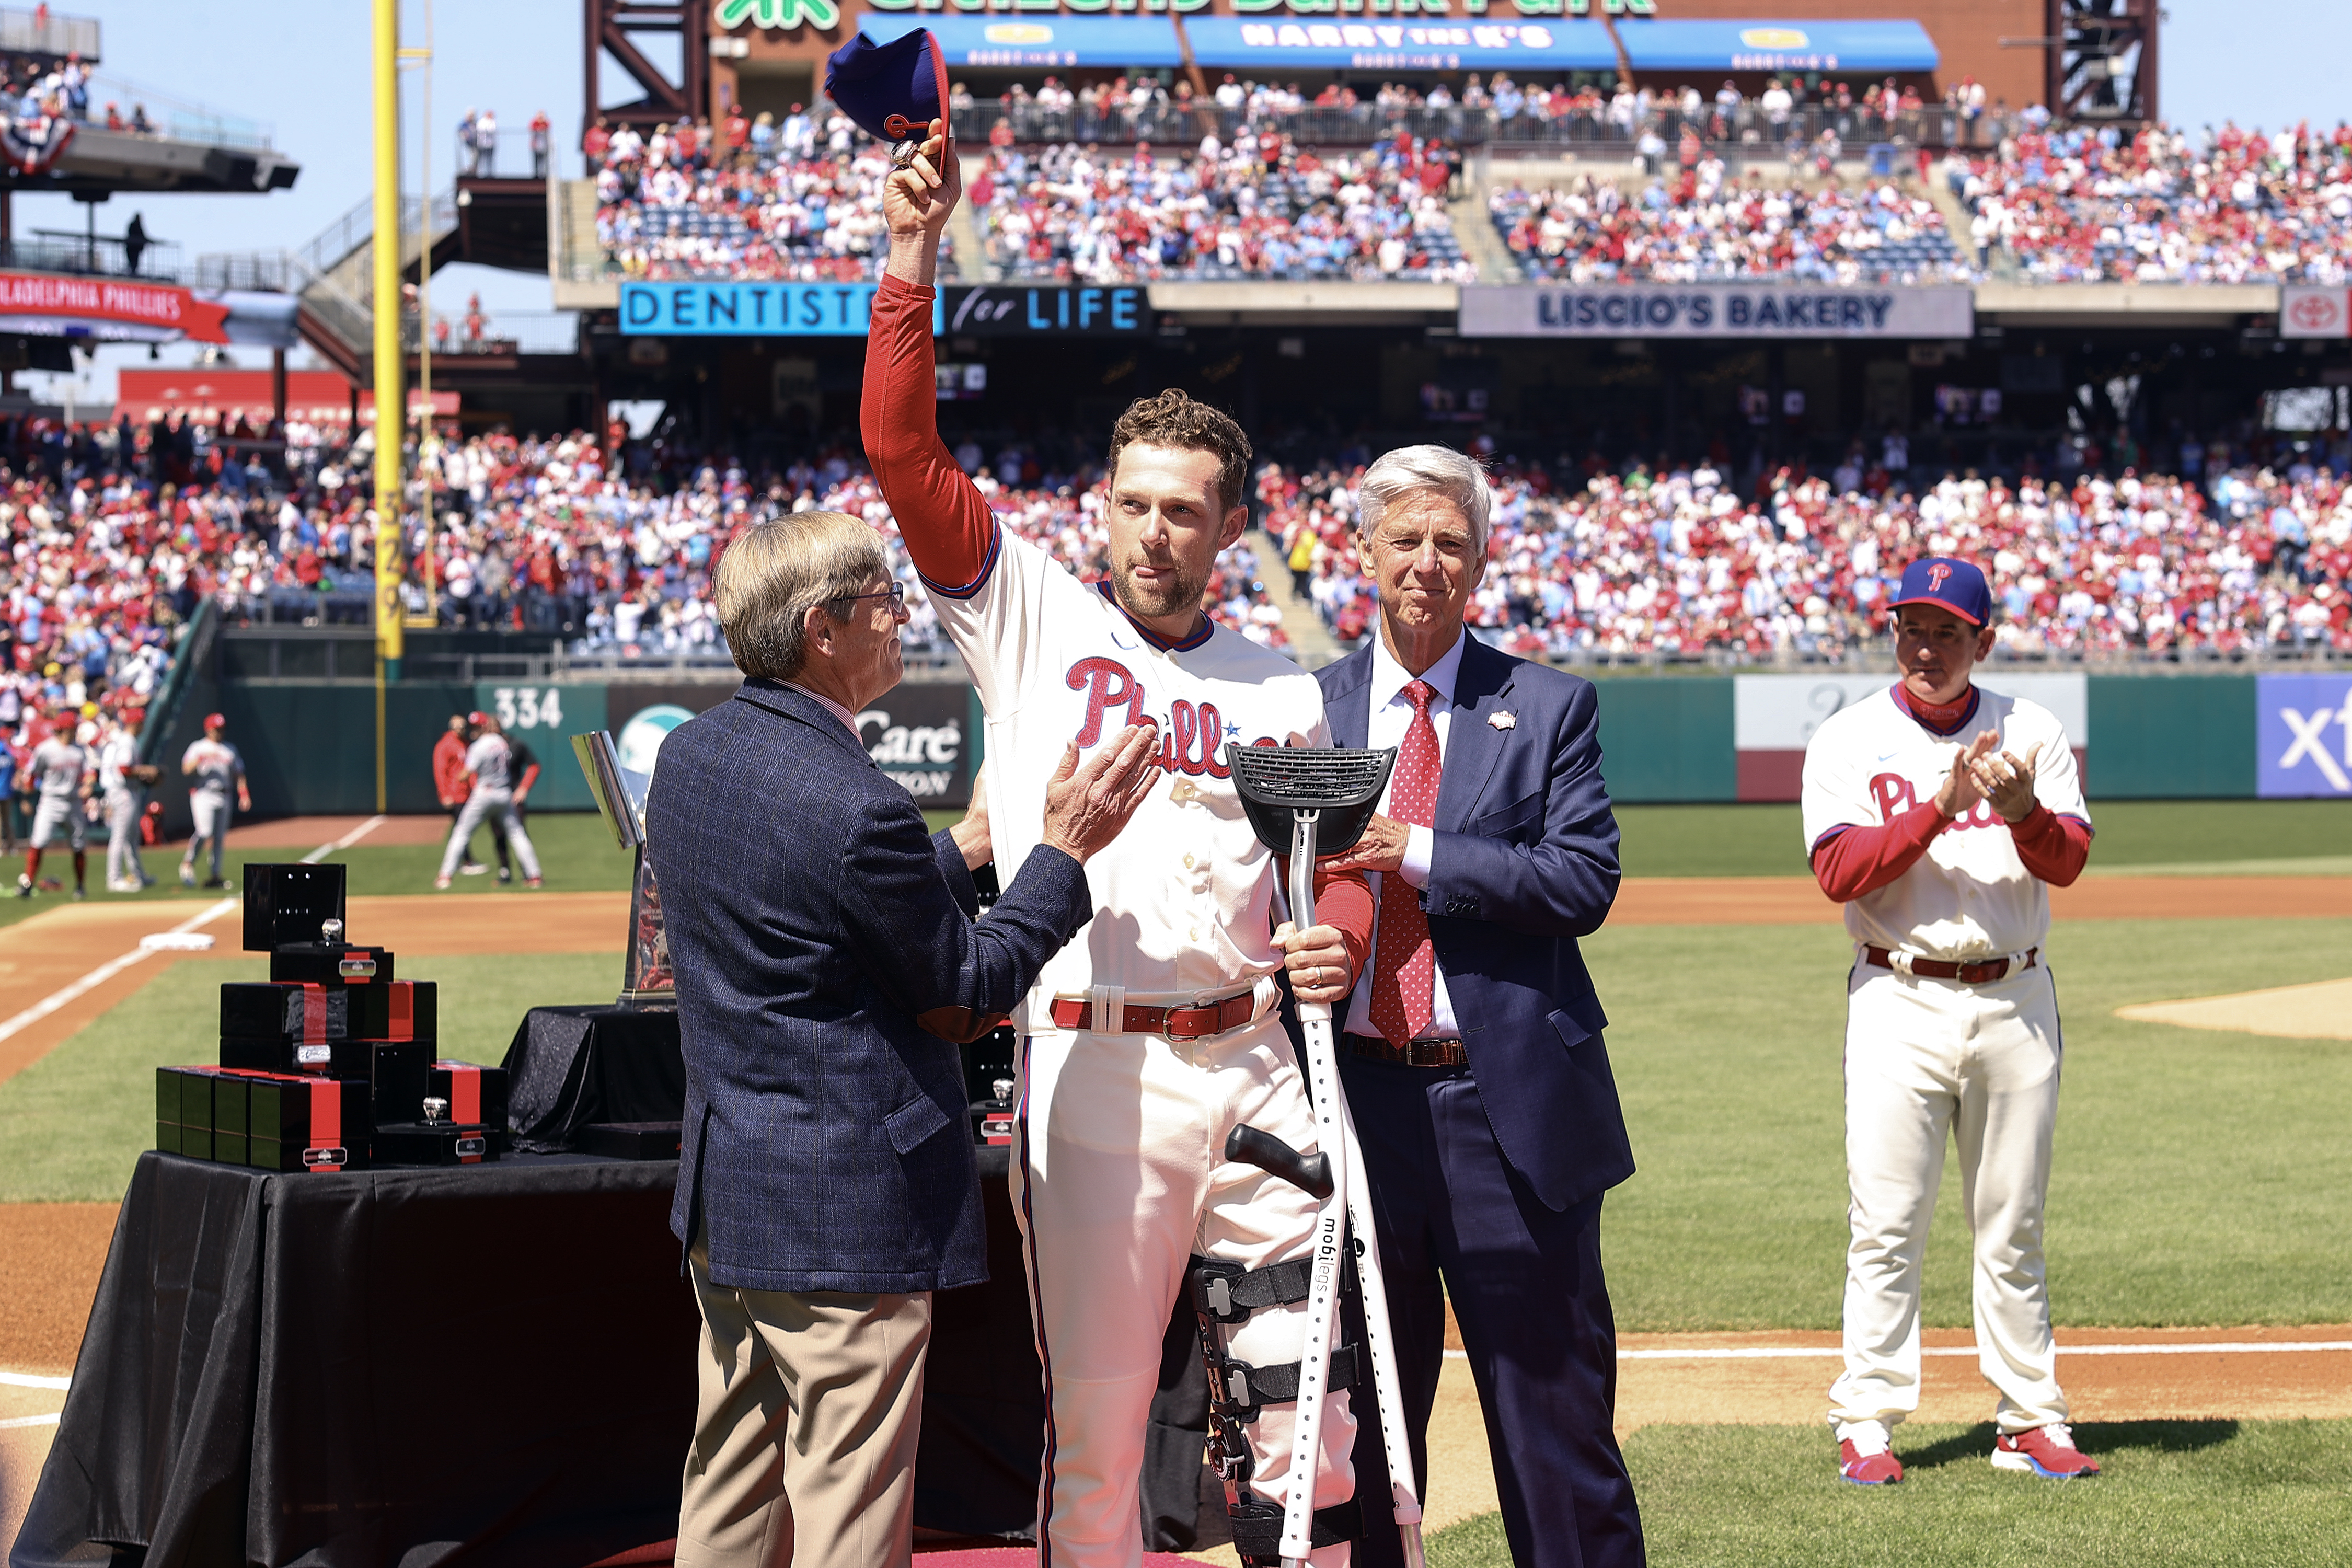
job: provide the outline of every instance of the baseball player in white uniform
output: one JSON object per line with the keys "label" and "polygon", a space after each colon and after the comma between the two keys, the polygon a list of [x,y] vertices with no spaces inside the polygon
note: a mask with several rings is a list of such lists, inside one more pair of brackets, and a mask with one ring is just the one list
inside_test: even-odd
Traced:
{"label": "baseball player in white uniform", "polygon": [[496,719],[484,714],[478,734],[467,748],[464,766],[473,784],[446,846],[436,883],[436,889],[448,889],[475,831],[487,820],[496,818],[515,857],[522,863],[527,887],[537,888],[542,885],[541,867],[514,799],[513,752]]}
{"label": "baseball player in white uniform", "polygon": [[133,772],[138,769],[136,721],[125,721],[113,726],[98,751],[98,782],[109,838],[107,886],[110,892],[136,892],[152,884],[138,852],[139,822],[144,801],[144,787]]}
{"label": "baseball player in white uniform", "polygon": [[1970,671],[1992,649],[1991,597],[1982,573],[1965,562],[1933,557],[1910,565],[1895,603],[1898,684],[1827,719],[1808,745],[1802,784],[1803,831],[1817,879],[1842,903],[1855,947],[1844,1054],[1851,1235],[1843,1309],[1844,1370],[1830,1392],[1843,1479],[1865,1486],[1901,1480],[1890,1430],[1917,1408],[1921,1363],[1919,1300],[1922,1260],[1948,1136],[1958,1144],[1975,1260],[1973,1303],[1981,1372],[1999,1392],[1994,1466],[2054,1479],[2096,1475],[2099,1467],[2075,1447],[2056,1374],[2043,1251],[2043,1215],[2063,1051],[2048,954],[2049,884],[2071,885],[2085,864],[2092,831],[2074,755],[2057,719],[2040,706],[1974,687]]}
{"label": "baseball player in white uniform", "polygon": [[85,899],[87,816],[95,769],[89,748],[79,741],[69,713],[60,713],[58,726],[33,749],[26,769],[37,795],[33,830],[26,851],[26,868],[18,880],[17,897],[31,898],[39,883],[39,868],[46,847],[63,835],[70,849],[75,874],[74,899]]}
{"label": "baseball player in white uniform", "polygon": [[233,787],[236,809],[249,813],[252,808],[241,753],[223,738],[226,721],[216,711],[205,717],[204,737],[185,749],[182,767],[184,775],[196,779],[189,795],[193,824],[192,835],[179,871],[183,885],[196,886],[195,868],[200,847],[209,845],[209,869],[204,886],[209,889],[226,887],[221,866],[226,837],[232,819],[231,796]]}
{"label": "baseball player in white uniform", "polygon": [[[1116,743],[1129,724],[1156,724],[1165,777],[1118,842],[1087,864],[1096,920],[1049,964],[1013,1020],[1022,1039],[1012,1172],[1049,1409],[1040,1490],[1044,1568],[1136,1568],[1141,1558],[1138,1487],[1163,1337],[1180,1293],[1223,1268],[1238,1321],[1209,1352],[1248,1365],[1249,1397],[1219,1421],[1241,1497],[1234,1530],[1244,1561],[1272,1562],[1288,1490],[1296,1371],[1304,1339],[1306,1264],[1317,1205],[1289,1183],[1222,1155],[1231,1128],[1247,1123],[1307,1152],[1316,1142],[1303,1080],[1276,1015],[1276,968],[1286,965],[1307,1000],[1344,999],[1370,940],[1370,897],[1356,873],[1335,874],[1307,933],[1271,929],[1281,866],[1255,838],[1220,755],[1226,745],[1328,744],[1319,688],[1292,664],[1207,619],[1199,606],[1213,558],[1244,526],[1248,442],[1228,418],[1174,392],[1134,405],[1113,433],[1109,507],[1112,581],[1087,585],[1038,548],[1003,530],[938,437],[930,324],[938,236],[959,189],[938,135],[886,187],[890,259],[873,308],[862,418],[867,456],[945,630],[969,665],[986,714],[989,831],[1004,876],[1040,837],[1045,784],[1074,737],[1082,750]],[[1318,1563],[1342,1563],[1357,1529],[1349,1455],[1356,1426],[1343,1393],[1327,1404],[1314,1497]]]}

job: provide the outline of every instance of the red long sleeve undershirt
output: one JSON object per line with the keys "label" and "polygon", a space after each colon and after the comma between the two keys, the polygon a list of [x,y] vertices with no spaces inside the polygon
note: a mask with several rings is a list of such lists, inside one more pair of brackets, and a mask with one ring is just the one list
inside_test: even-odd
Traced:
{"label": "red long sleeve undershirt", "polygon": [[982,579],[995,550],[998,524],[988,503],[955,462],[938,435],[934,343],[930,328],[935,289],[885,274],[873,300],[861,407],[861,432],[868,462],[918,570],[928,583],[952,594],[966,594]]}
{"label": "red long sleeve undershirt", "polygon": [[[917,569],[929,583],[953,595],[974,588],[984,575],[995,552],[999,524],[985,500],[956,464],[938,435],[934,342],[930,328],[935,289],[885,274],[873,301],[861,405],[861,432],[868,462]],[[1370,952],[1375,905],[1364,872],[1317,869],[1317,922],[1339,930],[1349,958],[1351,977],[1360,972]]]}
{"label": "red long sleeve undershirt", "polygon": [[[1837,832],[1816,844],[1811,858],[1817,879],[1829,897],[1841,903],[1857,900],[1893,883],[1915,865],[1936,837],[1952,824],[1930,800],[1882,826],[1854,826]],[[2038,802],[2031,815],[2010,828],[2021,859],[2031,875],[2057,887],[2070,887],[2086,865],[2091,837],[2089,826],[2075,817],[2061,816]]]}

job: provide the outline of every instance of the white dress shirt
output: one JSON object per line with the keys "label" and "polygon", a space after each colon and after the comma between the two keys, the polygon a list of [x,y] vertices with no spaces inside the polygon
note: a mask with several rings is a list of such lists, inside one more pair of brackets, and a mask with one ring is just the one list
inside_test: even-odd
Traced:
{"label": "white dress shirt", "polygon": [[854,737],[857,739],[862,750],[864,745],[863,737],[855,715],[845,706],[818,691],[794,681],[784,681],[785,685],[817,702],[839,720]]}
{"label": "white dress shirt", "polygon": [[[1366,745],[1372,750],[1402,746],[1415,715],[1404,688],[1418,678],[1433,689],[1429,709],[1442,767],[1450,731],[1450,719],[1467,629],[1437,661],[1416,679],[1393,658],[1378,627],[1374,627],[1371,679],[1367,694],[1370,709]],[[1413,889],[1425,888],[1430,874],[1434,832],[1428,826],[1411,824],[1400,874]],[[1377,1038],[1381,1033],[1370,1018],[1374,963],[1368,963],[1347,1005],[1344,1032]],[[1459,1035],[1442,965],[1433,963],[1432,1009],[1428,1037],[1452,1037]],[[1375,904],[1374,956],[1378,954],[1378,910],[1382,872],[1369,875]],[[1387,816],[1395,784],[1393,773],[1378,808]]]}

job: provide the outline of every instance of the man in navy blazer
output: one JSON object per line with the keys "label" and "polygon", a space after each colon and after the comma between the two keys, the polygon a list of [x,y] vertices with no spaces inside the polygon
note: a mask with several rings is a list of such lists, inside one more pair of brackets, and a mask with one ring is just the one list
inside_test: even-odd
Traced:
{"label": "man in navy blazer", "polygon": [[876,531],[844,513],[806,512],[751,526],[725,551],[716,578],[718,616],[745,680],[735,696],[667,737],[647,797],[647,835],[675,967],[688,1091],[673,1219],[703,1317],[697,1432],[686,1463],[677,1563],[900,1568],[911,1559],[912,1485],[931,1292],[985,1279],[983,1224],[958,1044],[993,1026],[1093,911],[1082,863],[1114,838],[1156,778],[1150,730],[1132,726],[1081,771],[1074,746],[1045,794],[1044,838],[989,915],[981,921],[968,864],[987,858],[986,843],[928,837],[914,801],[866,755],[855,715],[898,682],[903,599]]}
{"label": "man in navy blazer", "polygon": [[[1445,1303],[1450,1297],[1483,1405],[1509,1550],[1520,1568],[1628,1568],[1645,1558],[1636,1502],[1612,1433],[1616,1342],[1598,1240],[1602,1194],[1633,1173],[1630,1146],[1601,1037],[1607,1022],[1576,944],[1606,919],[1620,881],[1617,830],[1601,773],[1596,691],[1587,680],[1506,655],[1465,634],[1464,613],[1484,571],[1492,496],[1476,464],[1449,448],[1426,445],[1390,452],[1366,471],[1359,493],[1359,544],[1381,601],[1379,631],[1365,647],[1318,672],[1336,745],[1401,750],[1381,811],[1358,847],[1327,864],[1377,872],[1374,958],[1350,990],[1298,986],[1302,998],[1332,1002],[1341,1023],[1340,1074],[1366,1154],[1414,1464],[1426,1486],[1426,1428],[1442,1364]],[[1360,1566],[1396,1563],[1401,1549],[1392,1532],[1370,1531],[1357,1550]],[[1359,1441],[1359,1465],[1380,1465],[1378,1442]]]}

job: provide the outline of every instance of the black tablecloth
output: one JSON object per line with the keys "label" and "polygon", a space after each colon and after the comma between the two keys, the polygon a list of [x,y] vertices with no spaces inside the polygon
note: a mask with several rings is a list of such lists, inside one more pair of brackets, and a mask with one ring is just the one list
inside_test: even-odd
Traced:
{"label": "black tablecloth", "polygon": [[121,1213],[62,1421],[11,1561],[20,1568],[64,1562],[86,1542],[144,1548],[150,1568],[257,1563],[339,1568],[471,1560],[569,1568],[675,1533],[679,1470],[693,1425],[698,1316],[666,1224],[676,1166],[556,1155],[452,1169],[271,1175],[152,1152],[142,1155]]}
{"label": "black tablecloth", "polygon": [[[698,1318],[667,1223],[677,1164],[529,1155],[463,1169],[270,1175],[152,1152],[142,1156],[124,1201],[59,1430],[11,1560],[16,1568],[91,1562],[85,1542],[144,1551],[147,1568],[257,1563],[308,1568],[421,1568],[457,1561],[570,1568],[675,1534],[681,1464],[693,1423]],[[1023,1535],[1033,1530],[1044,1404],[1002,1148],[981,1151],[992,1280],[936,1299],[916,1491],[918,1526],[959,1533]],[[1144,1539],[1154,1550],[1184,1549],[1224,1539],[1222,1509],[1198,1510],[1206,1392],[1181,1307],[1168,1337],[1143,1475]]]}
{"label": "black tablecloth", "polygon": [[583,1126],[600,1122],[678,1121],[683,1114],[685,1078],[677,1011],[606,1005],[566,1005],[532,1008],[520,1023],[503,1064],[509,1075],[509,1119],[517,1149],[551,1153],[570,1147]]}

